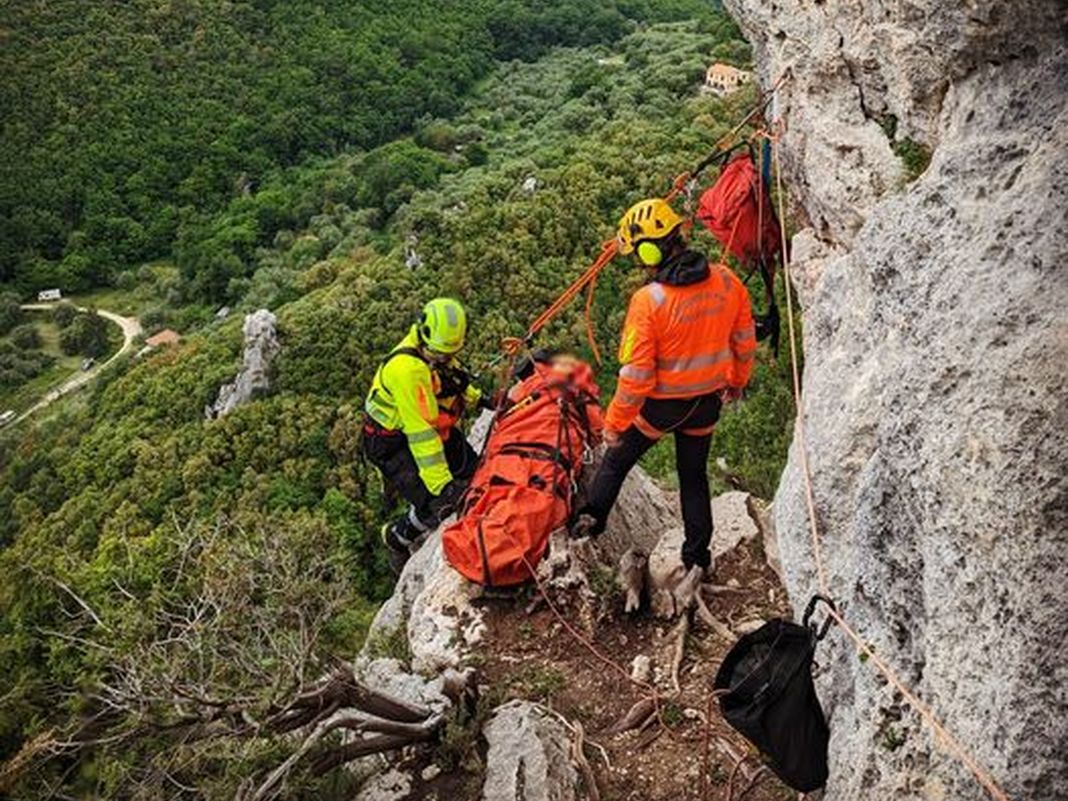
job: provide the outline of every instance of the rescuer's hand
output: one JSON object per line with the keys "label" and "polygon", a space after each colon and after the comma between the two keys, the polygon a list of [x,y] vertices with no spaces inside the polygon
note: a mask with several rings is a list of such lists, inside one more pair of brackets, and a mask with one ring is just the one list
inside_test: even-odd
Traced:
{"label": "rescuer's hand", "polygon": [[505,390],[499,390],[488,396],[484,395],[479,399],[478,408],[496,412],[503,402],[505,397]]}
{"label": "rescuer's hand", "polygon": [[440,494],[431,501],[430,508],[434,515],[439,521],[458,510],[463,498],[466,487],[465,483],[452,479],[444,488]]}
{"label": "rescuer's hand", "polygon": [[723,403],[726,404],[740,400],[743,396],[744,392],[744,388],[730,387],[726,387],[721,391],[720,396]]}
{"label": "rescuer's hand", "polygon": [[609,429],[605,429],[603,433],[603,440],[606,446],[610,448],[617,446],[619,444],[621,437],[621,433],[617,431]]}

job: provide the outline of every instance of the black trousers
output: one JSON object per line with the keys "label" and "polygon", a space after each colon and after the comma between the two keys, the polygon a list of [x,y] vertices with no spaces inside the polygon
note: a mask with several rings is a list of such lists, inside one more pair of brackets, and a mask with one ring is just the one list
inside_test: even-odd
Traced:
{"label": "black trousers", "polygon": [[454,480],[439,496],[434,496],[425,486],[404,434],[365,429],[363,444],[364,455],[381,471],[385,483],[410,504],[414,514],[425,529],[433,529],[453,511],[453,506],[459,499],[459,492],[471,479],[477,466],[478,456],[460,431],[452,429],[444,443],[446,460]]}
{"label": "black trousers", "polygon": [[[676,465],[680,487],[681,505],[685,534],[681,557],[687,570],[693,566],[708,567],[711,563],[710,547],[713,525],[707,467],[712,435],[710,429],[718,420],[722,402],[717,393],[690,399],[647,399],[641,410],[645,430],[656,429],[664,434],[674,433],[676,445]],[[616,501],[626,476],[639,460],[660,439],[651,437],[632,424],[621,436],[619,443],[607,451],[601,465],[590,486],[586,506],[579,512],[592,515],[597,522],[592,534],[603,532],[609,513]]]}

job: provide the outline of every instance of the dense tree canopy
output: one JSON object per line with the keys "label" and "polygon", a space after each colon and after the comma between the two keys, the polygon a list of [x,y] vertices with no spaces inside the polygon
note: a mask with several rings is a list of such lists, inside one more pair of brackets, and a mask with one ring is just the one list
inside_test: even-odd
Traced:
{"label": "dense tree canopy", "polygon": [[60,332],[60,348],[68,355],[80,355],[96,358],[105,354],[108,349],[108,322],[95,311],[77,314]]}
{"label": "dense tree canopy", "polygon": [[21,309],[18,294],[11,292],[2,292],[0,295],[0,335],[6,334],[21,323],[23,318],[23,313]]}
{"label": "dense tree canopy", "polygon": [[[233,219],[219,223],[212,218],[231,201],[252,195],[271,178],[284,185],[289,168],[346,150],[375,147],[409,130],[424,116],[452,116],[467,90],[500,58],[533,58],[550,46],[614,41],[638,20],[675,18],[710,12],[706,3],[587,0],[548,4],[537,0],[398,0],[389,3],[307,2],[292,0],[136,0],[119,4],[59,0],[47,3],[5,3],[0,54],[0,242],[0,282],[12,282],[24,291],[56,285],[72,292],[111,282],[117,273],[146,260],[169,255],[176,241],[199,243],[184,261],[189,274],[211,273],[193,291],[217,301],[240,284],[253,247],[263,245],[299,208],[291,195],[260,196]],[[437,168],[416,157],[408,159],[417,188]],[[404,187],[378,188],[378,204],[389,208],[404,199]]]}

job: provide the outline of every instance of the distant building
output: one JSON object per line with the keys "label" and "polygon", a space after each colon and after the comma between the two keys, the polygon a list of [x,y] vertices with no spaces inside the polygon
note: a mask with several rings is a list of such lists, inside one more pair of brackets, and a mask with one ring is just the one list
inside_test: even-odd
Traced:
{"label": "distant building", "polygon": [[61,300],[62,298],[61,289],[56,288],[39,291],[37,298],[39,302],[48,302]]}
{"label": "distant building", "polygon": [[718,95],[728,95],[748,83],[751,77],[749,72],[734,67],[724,63],[718,62],[707,68],[704,89]]}
{"label": "distant building", "polygon": [[153,349],[161,347],[173,345],[179,342],[180,336],[178,333],[170,329],[165,329],[145,339],[146,346]]}
{"label": "distant building", "polygon": [[226,319],[230,314],[231,310],[229,306],[223,306],[217,310],[215,314],[215,320],[221,320]]}

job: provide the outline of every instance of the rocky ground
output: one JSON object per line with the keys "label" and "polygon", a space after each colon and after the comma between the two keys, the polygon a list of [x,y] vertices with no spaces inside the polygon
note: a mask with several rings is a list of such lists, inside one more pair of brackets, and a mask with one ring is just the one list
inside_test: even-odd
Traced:
{"label": "rocky ground", "polygon": [[[672,623],[656,618],[647,607],[631,617],[624,612],[624,597],[610,572],[594,576],[596,621],[585,634],[600,654],[616,663],[609,666],[566,630],[554,612],[541,603],[532,613],[526,607],[541,596],[529,592],[512,601],[485,602],[486,644],[474,654],[486,683],[508,697],[536,700],[570,723],[580,722],[590,742],[585,750],[603,799],[654,801],[697,797],[704,773],[709,799],[727,798],[727,783],[737,757],[747,752],[745,741],[724,722],[715,708],[708,717],[710,693],[715,674],[731,643],[698,623],[689,636],[679,672],[681,692],[674,693],[670,676],[673,646]],[[755,538],[742,541],[718,560],[715,580],[731,590],[713,598],[711,612],[736,632],[748,631],[770,617],[790,615],[781,584],[764,559],[762,542]],[[653,682],[660,691],[661,712],[645,730],[613,734],[612,726],[650,693],[629,679],[633,661],[645,657],[651,664]],[[795,797],[792,792],[770,777],[744,797],[759,801]],[[570,620],[583,617],[576,609],[582,602],[573,597],[558,611]],[[736,798],[747,783],[745,776],[736,776]],[[707,740],[709,751],[707,768],[703,760]]]}
{"label": "rocky ground", "polygon": [[[695,615],[678,660],[679,616],[654,614],[656,586],[678,578],[677,553],[682,534],[676,500],[639,471],[630,479],[603,539],[576,547],[562,535],[555,536],[551,554],[543,561],[539,583],[504,596],[489,597],[460,578],[442,559],[439,540],[432,538],[408,565],[393,598],[383,607],[356,671],[368,684],[418,703],[433,705],[439,675],[450,670],[474,670],[479,690],[479,702],[455,714],[436,741],[370,760],[362,767],[371,775],[358,794],[359,801],[442,800],[545,801],[703,798],[766,801],[796,797],[762,767],[759,758],[723,720],[709,698],[715,673],[735,638],[774,616],[789,616],[789,604],[776,568],[777,557],[761,502],[737,491],[714,500],[716,564],[707,597],[713,622]],[[628,615],[617,568],[621,555],[633,547],[648,553],[650,586],[638,611]],[[622,731],[619,723],[636,712],[645,725]]]}

